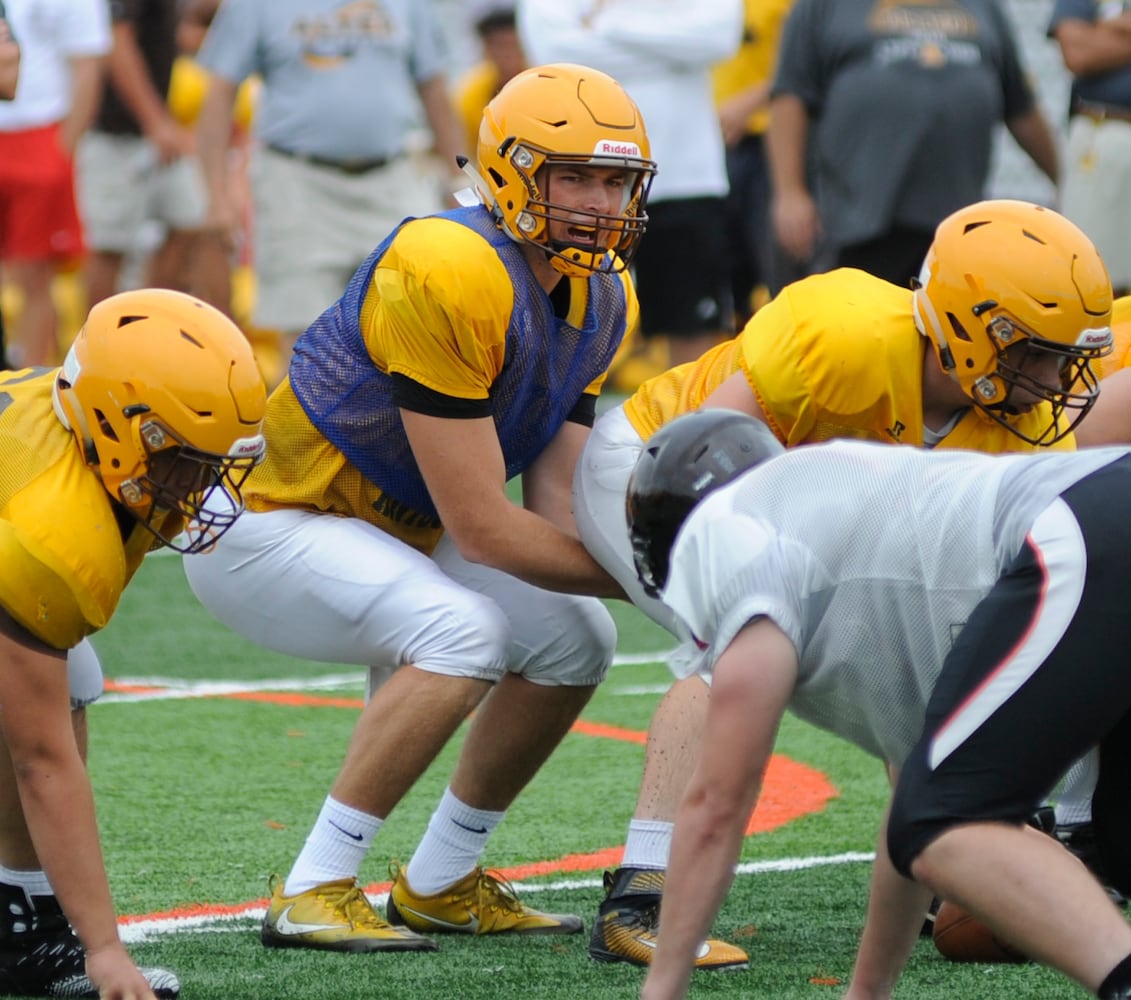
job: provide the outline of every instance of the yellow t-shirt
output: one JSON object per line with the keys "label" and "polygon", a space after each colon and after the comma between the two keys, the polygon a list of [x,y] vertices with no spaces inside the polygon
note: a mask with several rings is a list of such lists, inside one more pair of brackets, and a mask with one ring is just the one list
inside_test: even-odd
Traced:
{"label": "yellow t-shirt", "polygon": [[[745,0],[744,30],[742,44],[733,56],[715,66],[712,72],[716,105],[744,90],[770,80],[774,71],[784,23],[794,0]],[[769,107],[762,107],[753,113],[747,121],[747,131],[752,134],[764,134],[769,122]]]}
{"label": "yellow t-shirt", "polygon": [[461,152],[475,162],[479,132],[484,109],[499,91],[501,85],[498,67],[490,60],[483,60],[470,68],[460,78],[453,91],[453,99],[462,128],[465,147]]}
{"label": "yellow t-shirt", "polygon": [[[467,227],[441,217],[418,218],[402,227],[377,266],[361,307],[360,325],[369,356],[381,372],[401,374],[443,395],[468,400],[486,400],[506,361],[506,338],[514,301],[514,288],[506,269],[491,244]],[[287,379],[270,395],[265,422],[267,457],[251,474],[243,491],[252,510],[295,507],[361,518],[423,551],[431,551],[443,531],[437,523],[390,500],[312,425]],[[587,280],[562,278],[570,282],[569,324],[580,327],[587,307]],[[622,271],[629,330],[635,324],[639,308],[630,278]],[[584,391],[598,395],[605,378],[603,374]]]}
{"label": "yellow t-shirt", "polygon": [[[629,421],[645,439],[675,415],[699,407],[711,390],[737,370],[743,370],[773,432],[787,447],[839,438],[919,445],[924,443],[922,376],[923,352],[931,348],[913,325],[911,292],[855,269],[839,269],[792,284],[754,315],[739,336],[693,362],[646,382],[624,405]],[[971,407],[937,446],[995,452],[1030,450],[1033,446]],[[1047,402],[1013,422],[1030,435],[1050,420]],[[1076,446],[1072,434],[1051,447],[1069,449]]]}
{"label": "yellow t-shirt", "polygon": [[97,472],[85,464],[73,435],[58,420],[52,408],[51,395],[55,369],[13,372],[0,375],[0,604],[16,621],[43,642],[57,649],[68,649],[109,622],[126,585],[155,541],[153,535],[136,525],[124,542],[108,495]]}

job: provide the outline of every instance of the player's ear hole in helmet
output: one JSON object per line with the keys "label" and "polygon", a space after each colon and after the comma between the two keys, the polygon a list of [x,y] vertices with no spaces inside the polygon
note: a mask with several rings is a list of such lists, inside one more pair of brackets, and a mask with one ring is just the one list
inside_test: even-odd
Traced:
{"label": "player's ear hole in helmet", "polygon": [[145,289],[118,294],[94,305],[58,372],[53,390],[54,409],[62,424],[73,432],[87,462],[97,472],[109,494],[164,544],[184,553],[204,550],[226,531],[245,508],[241,488],[250,470],[265,454],[261,429],[266,403],[266,389],[246,337],[222,312],[191,296],[169,290]]}
{"label": "player's ear hole in helmet", "polygon": [[[624,271],[635,254],[648,222],[644,204],[656,169],[640,110],[617,81],[595,69],[573,64],[554,64],[527,69],[513,77],[486,107],[481,123],[475,168],[465,164],[481,198],[513,241],[538,246],[549,255],[552,265],[566,276],[585,277],[595,271]],[[622,193],[618,212],[608,213],[570,206],[554,201],[553,171],[567,166],[620,172]],[[551,238],[551,223],[568,224],[576,242]]]}
{"label": "player's ear hole in helmet", "polygon": [[[1111,351],[1112,288],[1104,262],[1093,244],[1079,228],[1055,211],[1022,201],[988,200],[961,209],[940,222],[914,287],[914,315],[919,331],[929,339],[943,369],[952,375],[980,411],[1032,445],[1050,445],[1067,435],[1092,407],[1099,392],[1098,376],[1089,363]],[[1010,419],[1017,413],[1015,395],[1018,389],[1051,404],[1051,419],[1042,427],[1027,434]]]}
{"label": "player's ear hole in helmet", "polygon": [[647,441],[633,469],[626,493],[626,514],[636,572],[647,594],[657,598],[668,581],[671,550],[678,532],[693,509],[707,495],[737,478],[740,474],[784,452],[784,447],[762,421],[743,413],[727,409],[708,409],[689,412],[664,425]]}

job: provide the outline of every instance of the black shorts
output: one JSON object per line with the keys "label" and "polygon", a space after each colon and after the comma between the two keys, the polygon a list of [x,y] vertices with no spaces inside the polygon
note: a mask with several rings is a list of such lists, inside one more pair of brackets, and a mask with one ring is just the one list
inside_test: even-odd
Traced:
{"label": "black shorts", "polygon": [[1070,488],[1035,521],[1024,546],[958,634],[927,705],[924,734],[904,764],[889,819],[888,848],[897,869],[909,876],[911,863],[929,843],[951,825],[975,820],[1024,824],[1074,762],[1098,744],[1100,751],[1099,780],[1093,803],[1093,821],[1101,856],[1113,885],[1131,893],[1131,785],[1131,613],[1128,608],[1127,581],[1131,566],[1131,455],[1101,469]]}
{"label": "black shorts", "polygon": [[641,334],[646,337],[660,335],[679,338],[719,332],[734,336],[734,314],[725,228],[726,220],[723,198],[691,198],[662,201],[647,206],[649,221],[634,262],[634,277],[641,310]]}

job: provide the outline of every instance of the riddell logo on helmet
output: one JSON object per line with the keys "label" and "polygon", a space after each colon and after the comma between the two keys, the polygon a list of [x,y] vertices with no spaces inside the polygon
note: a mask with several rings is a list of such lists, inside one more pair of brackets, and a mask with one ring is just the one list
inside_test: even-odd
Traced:
{"label": "riddell logo on helmet", "polygon": [[605,156],[620,156],[640,158],[641,154],[637,144],[629,142],[620,142],[609,140],[599,140],[594,151],[594,155]]}
{"label": "riddell logo on helmet", "polygon": [[1089,329],[1085,329],[1082,333],[1078,341],[1078,346],[1104,346],[1110,344],[1113,338],[1110,329],[1103,329],[1099,330]]}

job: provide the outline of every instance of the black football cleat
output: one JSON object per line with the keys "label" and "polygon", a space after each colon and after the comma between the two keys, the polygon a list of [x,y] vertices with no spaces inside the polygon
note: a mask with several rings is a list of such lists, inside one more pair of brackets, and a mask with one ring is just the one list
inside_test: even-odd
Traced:
{"label": "black football cleat", "polygon": [[[38,896],[29,898],[21,887],[0,883],[0,994],[21,997],[90,998],[97,1000],[99,992],[87,975],[85,967],[85,952],[54,896]],[[173,972],[157,968],[141,968],[141,972],[159,1000],[176,1000],[180,993],[180,981]]]}

